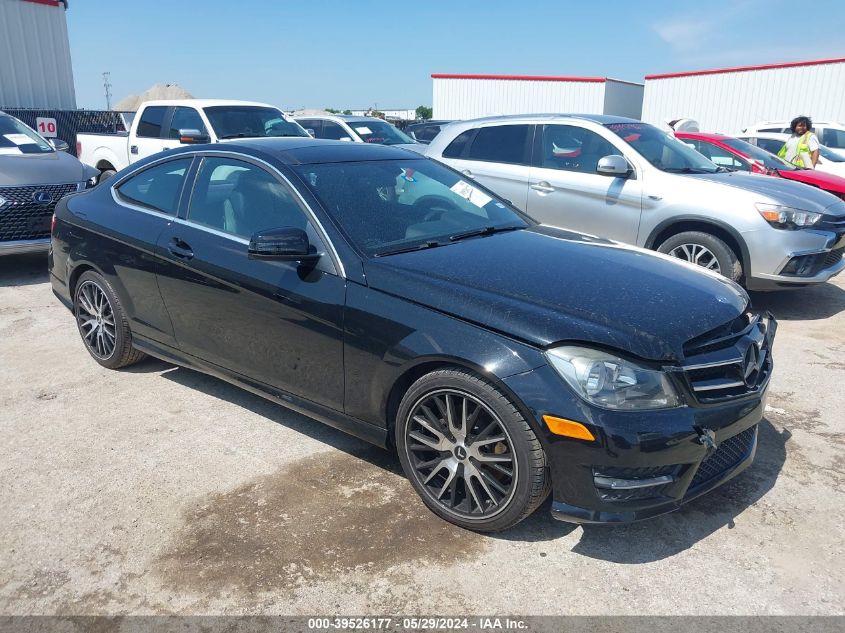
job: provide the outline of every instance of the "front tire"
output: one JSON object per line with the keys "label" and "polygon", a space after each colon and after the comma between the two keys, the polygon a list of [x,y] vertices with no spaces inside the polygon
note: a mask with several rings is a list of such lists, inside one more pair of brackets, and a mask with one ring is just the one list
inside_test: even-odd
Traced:
{"label": "front tire", "polygon": [[102,183],[109,179],[115,175],[116,171],[112,169],[106,169],[101,172],[99,176],[98,183]]}
{"label": "front tire", "polygon": [[117,369],[137,362],[145,358],[145,354],[133,348],[131,344],[132,337],[124,311],[114,291],[105,278],[93,271],[85,271],[78,280],[74,294],[73,310],[81,337],[90,355],[103,367]]}
{"label": "front tire", "polygon": [[477,531],[490,532],[506,529],[526,518],[545,500],[550,490],[550,480],[544,450],[532,429],[511,400],[493,384],[466,370],[455,368],[435,371],[420,378],[411,386],[403,398],[398,410],[395,433],[398,454],[405,474],[426,505],[438,516],[461,527]]}
{"label": "front tire", "polygon": [[743,273],[742,266],[737,256],[725,242],[711,234],[698,231],[688,231],[674,235],[658,246],[658,251],[698,265],[718,273],[736,282],[741,280]]}

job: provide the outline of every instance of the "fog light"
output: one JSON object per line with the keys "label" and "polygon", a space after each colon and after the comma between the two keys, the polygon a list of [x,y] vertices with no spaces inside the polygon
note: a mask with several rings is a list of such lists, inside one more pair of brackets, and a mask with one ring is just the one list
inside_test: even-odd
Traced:
{"label": "fog light", "polygon": [[586,426],[578,422],[570,420],[547,415],[543,415],[543,419],[551,432],[557,435],[590,441],[595,441],[595,437]]}

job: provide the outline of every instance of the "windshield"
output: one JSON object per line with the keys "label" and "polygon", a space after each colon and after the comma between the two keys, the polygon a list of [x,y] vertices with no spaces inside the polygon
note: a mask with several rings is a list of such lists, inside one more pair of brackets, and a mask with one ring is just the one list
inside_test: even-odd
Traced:
{"label": "windshield", "polygon": [[271,107],[249,106],[215,106],[203,108],[218,139],[254,137],[281,137],[285,136],[304,137],[309,135],[300,125],[286,119],[280,110]]}
{"label": "windshield", "polygon": [[795,171],[797,168],[775,155],[767,151],[740,139],[734,139],[720,139],[723,144],[759,162],[768,169],[775,169],[783,171]]}
{"label": "windshield", "polygon": [[404,144],[415,143],[415,141],[394,126],[382,120],[374,119],[373,120],[351,121],[346,122],[361,138],[364,142],[387,145]]}
{"label": "windshield", "polygon": [[826,146],[822,145],[820,148],[820,156],[831,162],[837,162],[835,163],[845,162],[845,158],[836,152],[830,149]]}
{"label": "windshield", "polygon": [[0,115],[0,154],[33,154],[48,153],[54,151],[53,147],[43,138],[27,126],[13,117],[6,115]]}
{"label": "windshield", "polygon": [[665,172],[678,173],[713,173],[720,171],[719,167],[678,139],[648,124],[636,122],[630,123],[612,123],[605,126],[625,141],[655,167]]}
{"label": "windshield", "polygon": [[529,226],[529,221],[490,192],[464,179],[451,170],[430,160],[420,159],[402,159],[381,161],[311,164],[295,167],[301,178],[318,198],[353,244],[369,256],[381,256],[403,251],[450,244],[459,240],[502,230],[512,230]]}

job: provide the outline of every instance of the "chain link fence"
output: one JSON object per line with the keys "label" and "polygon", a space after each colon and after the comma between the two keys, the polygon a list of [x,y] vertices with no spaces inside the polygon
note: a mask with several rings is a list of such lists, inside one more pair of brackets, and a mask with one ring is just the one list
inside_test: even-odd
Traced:
{"label": "chain link fence", "polygon": [[36,131],[47,138],[59,138],[68,143],[69,147],[68,153],[76,156],[76,134],[81,133],[114,133],[127,132],[134,112],[101,111],[93,110],[52,110],[30,109],[3,109],[4,112],[19,119]]}

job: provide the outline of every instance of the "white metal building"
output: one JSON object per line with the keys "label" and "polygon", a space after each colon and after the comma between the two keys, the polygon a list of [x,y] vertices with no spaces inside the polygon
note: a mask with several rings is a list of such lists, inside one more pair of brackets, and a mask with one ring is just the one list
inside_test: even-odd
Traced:
{"label": "white metal building", "polygon": [[76,104],[66,19],[67,3],[61,0],[0,0],[0,108],[76,109]]}
{"label": "white metal building", "polygon": [[505,75],[432,74],[433,84],[433,119],[468,119],[501,114],[564,113],[607,114],[640,118],[642,108],[643,84],[601,77],[518,76]]}
{"label": "white metal building", "polygon": [[838,121],[845,122],[845,58],[729,68],[646,76],[642,119],[658,126],[671,119],[688,118],[698,120],[701,131],[729,133],[737,133],[753,123],[768,120],[788,120],[803,114],[815,120]]}

